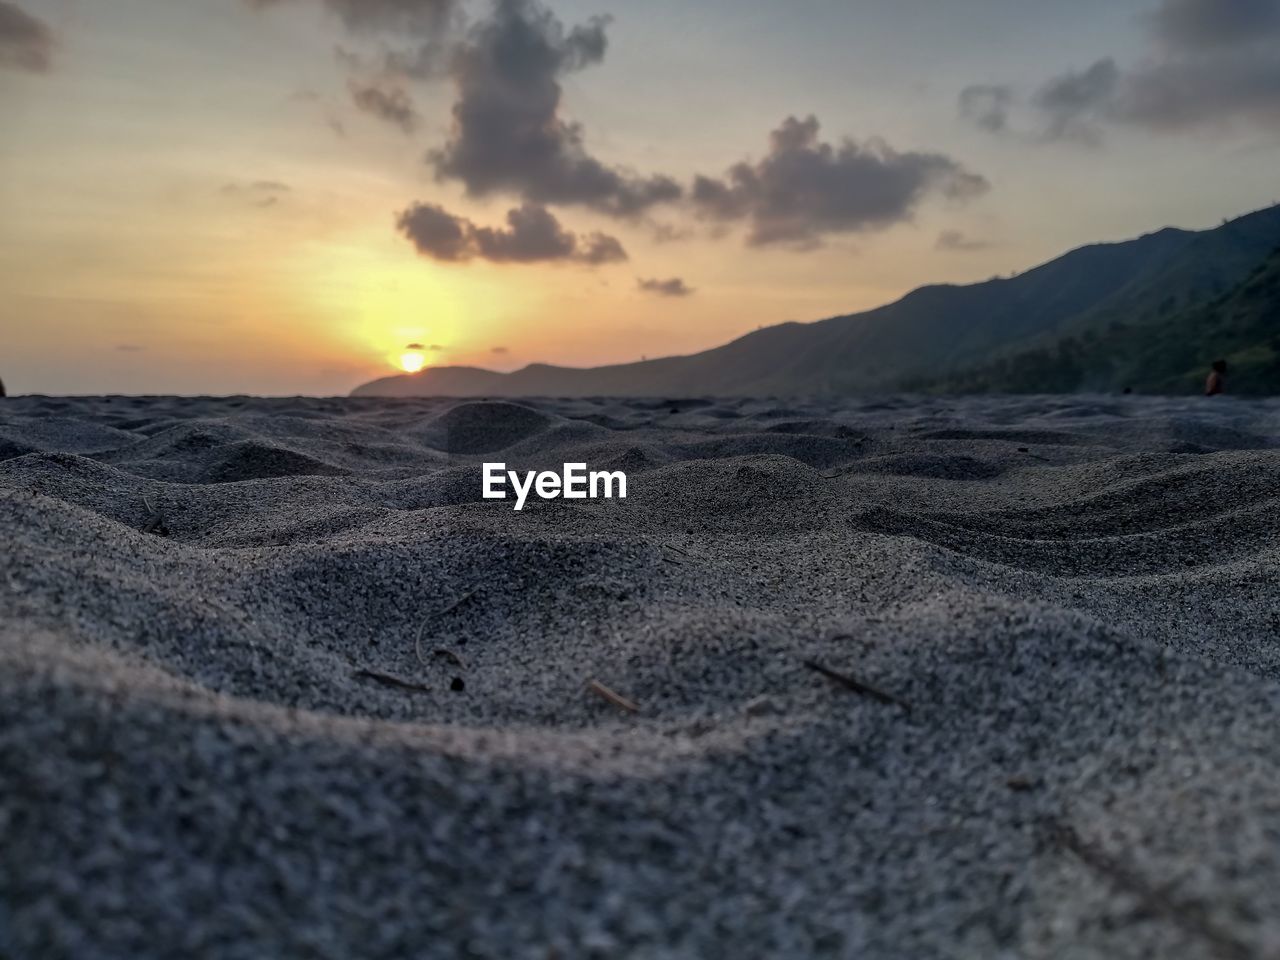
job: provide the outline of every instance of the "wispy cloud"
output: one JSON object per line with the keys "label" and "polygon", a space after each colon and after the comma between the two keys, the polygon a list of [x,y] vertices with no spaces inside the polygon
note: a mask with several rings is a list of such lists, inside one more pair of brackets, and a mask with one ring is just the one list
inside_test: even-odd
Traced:
{"label": "wispy cloud", "polygon": [[678,277],[663,280],[654,278],[650,279],[640,278],[637,282],[638,288],[644,292],[664,297],[677,298],[688,297],[696,292],[693,288],[689,287],[683,279]]}

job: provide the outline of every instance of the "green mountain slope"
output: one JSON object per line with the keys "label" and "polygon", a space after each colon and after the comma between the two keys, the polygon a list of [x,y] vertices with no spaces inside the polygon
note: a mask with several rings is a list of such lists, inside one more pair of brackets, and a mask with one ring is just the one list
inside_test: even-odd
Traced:
{"label": "green mountain slope", "polygon": [[1229,361],[1228,392],[1246,394],[1280,394],[1280,252],[1278,248],[1232,291],[1209,302],[1151,322],[1135,324],[1112,320],[1104,329],[1091,328],[1046,347],[1015,354],[962,374],[907,385],[931,392],[1070,392],[1080,390],[1117,390],[1128,387],[1138,392],[1183,393],[1201,390],[1211,363],[1218,358]]}

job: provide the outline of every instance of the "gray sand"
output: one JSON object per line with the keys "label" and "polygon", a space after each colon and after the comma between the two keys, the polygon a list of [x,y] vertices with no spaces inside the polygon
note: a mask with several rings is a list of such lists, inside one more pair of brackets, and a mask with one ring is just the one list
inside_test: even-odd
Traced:
{"label": "gray sand", "polygon": [[[1120,958],[1280,958],[1280,511],[1280,403],[1076,397],[831,403],[583,400],[510,404],[372,400],[11,399],[0,404],[0,956],[7,958],[579,957]],[[532,503],[521,513],[479,496],[482,460],[529,470],[579,461],[629,472],[629,500]],[[851,676],[911,706],[909,710],[824,680],[805,659]],[[635,716],[585,690],[593,678],[640,706]]]}

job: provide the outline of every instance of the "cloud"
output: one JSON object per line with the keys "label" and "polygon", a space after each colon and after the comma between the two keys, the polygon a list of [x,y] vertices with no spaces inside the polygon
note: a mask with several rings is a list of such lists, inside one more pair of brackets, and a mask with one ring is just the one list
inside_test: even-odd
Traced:
{"label": "cloud", "polygon": [[496,346],[491,349],[491,353],[495,355],[505,355],[509,353],[509,348],[502,346]]}
{"label": "cloud", "polygon": [[48,71],[51,67],[55,43],[54,35],[48,25],[7,0],[0,0],[0,67],[39,73]]}
{"label": "cloud", "polygon": [[[256,7],[306,1],[329,8],[353,36],[370,35],[377,55],[342,52],[357,106],[410,132],[422,122],[410,93],[414,82],[445,77],[454,89],[451,128],[443,144],[428,154],[427,163],[439,181],[459,184],[471,198],[514,197],[519,205],[505,228],[482,228],[436,207],[420,206],[403,214],[416,217],[412,235],[427,255],[446,260],[489,259],[501,262],[572,259],[601,263],[626,259],[618,240],[598,233],[581,239],[561,229],[547,207],[578,207],[652,228],[660,243],[686,235],[676,226],[660,224],[654,216],[663,205],[717,224],[721,235],[734,223],[745,223],[751,245],[818,246],[827,235],[880,229],[910,218],[917,204],[930,192],[961,199],[982,193],[990,185],[943,153],[898,152],[879,139],[820,143],[817,120],[789,118],[772,136],[770,154],[756,163],[738,163],[722,178],[698,176],[689,189],[669,174],[643,174],[599,158],[589,149],[583,126],[564,114],[564,78],[601,64],[607,56],[609,20],[601,16],[567,26],[540,0],[490,0],[487,10],[464,27],[463,0],[245,0]],[[982,122],[991,124],[1009,96],[991,90]]]}
{"label": "cloud", "polygon": [[[339,18],[351,32],[381,32],[403,35],[407,34],[424,35],[446,30],[460,10],[460,0],[320,0],[323,6]],[[246,0],[250,6],[260,9],[279,5],[293,0]]]}
{"label": "cloud", "polygon": [[[530,203],[580,206],[622,218],[636,218],[660,204],[677,202],[684,191],[674,178],[665,175],[645,176],[595,158],[587,148],[583,126],[563,116],[561,80],[566,76],[603,62],[607,49],[608,18],[597,17],[568,29],[540,0],[492,0],[491,11],[463,29],[463,0],[304,0],[320,4],[337,16],[352,36],[371,38],[376,44],[376,58],[343,50],[339,56],[356,77],[351,90],[360,108],[409,130],[417,123],[416,109],[401,81],[448,78],[455,88],[452,131],[446,143],[427,158],[439,180],[462,183],[470,197],[513,196]],[[301,0],[245,0],[251,7],[264,8]]]}
{"label": "cloud", "polygon": [[406,89],[387,81],[358,81],[353,79],[348,83],[352,99],[357,108],[379,119],[397,126],[407,135],[412,134],[418,127],[420,119],[412,98]]}
{"label": "cloud", "polygon": [[462,182],[471,197],[484,197],[503,192],[537,204],[578,205],[614,216],[635,217],[657,205],[678,200],[683,192],[676,180],[666,176],[643,177],[598,160],[588,152],[582,127],[562,116],[562,77],[602,62],[607,49],[606,19],[596,18],[569,30],[536,0],[495,0],[492,16],[475,23],[451,56],[450,75],[457,91],[451,136],[444,146],[431,154],[430,161],[439,179]]}
{"label": "cloud", "polygon": [[1063,75],[1047,84],[1035,100],[1049,139],[1076,138],[1092,143],[1100,140],[1103,125],[1138,127],[1163,133],[1244,121],[1280,131],[1280,44],[1275,49],[1257,48],[1220,56],[1197,57],[1149,64],[1124,72],[1109,58],[1101,60],[1083,73]]}
{"label": "cloud", "polygon": [[992,133],[1003,131],[1007,126],[1009,110],[1014,98],[1012,88],[1006,85],[971,85],[961,91],[958,99],[960,113],[963,118]]}
{"label": "cloud", "polygon": [[[1152,50],[1142,59],[1126,67],[1110,57],[1101,57],[1085,69],[1068,71],[1046,81],[1029,100],[1030,118],[1023,123],[1023,130],[1035,139],[1100,143],[1106,128],[1126,127],[1166,133],[1244,123],[1280,131],[1280,0],[1162,0],[1144,18]],[[985,125],[990,130],[1004,130],[1009,103],[998,118]],[[972,96],[967,107],[962,90],[960,112],[975,120]]]}
{"label": "cloud", "polygon": [[340,51],[340,59],[360,73],[370,73],[370,68],[388,77],[431,78],[442,74],[452,42],[464,25],[464,0],[244,0],[248,6],[259,9],[304,2],[322,7],[339,20],[351,36],[369,42],[378,53],[371,59],[346,50]]}
{"label": "cloud", "polygon": [[225,197],[241,199],[254,206],[264,208],[275,206],[283,197],[292,192],[288,185],[278,181],[268,180],[258,180],[247,184],[227,183],[218,191]]}
{"label": "cloud", "polygon": [[640,278],[638,282],[638,288],[645,292],[664,297],[677,298],[688,297],[696,292],[693,288],[689,287],[682,278],[672,278],[664,280],[656,279],[646,279]]}
{"label": "cloud", "polygon": [[1244,44],[1266,37],[1280,35],[1280,4],[1272,0],[1165,0],[1150,16],[1150,24],[1156,36],[1172,47],[1195,51]]}
{"label": "cloud", "polygon": [[756,246],[782,244],[804,249],[819,245],[826,235],[876,230],[910,219],[917,204],[932,190],[959,200],[985,192],[990,186],[983,177],[969,172],[949,156],[936,153],[899,152],[877,138],[860,144],[848,139],[835,146],[819,141],[820,122],[812,116],[802,120],[790,116],[771,136],[770,152],[761,161],[737,163],[723,178],[696,177],[692,197],[695,208],[702,217],[719,222],[749,221],[748,243]]}
{"label": "cloud", "polygon": [[687,240],[694,236],[694,231],[688,228],[668,223],[652,223],[652,241],[659,244],[675,243]]}
{"label": "cloud", "polygon": [[1074,138],[1086,142],[1096,142],[1099,137],[1092,123],[1106,112],[1117,91],[1120,80],[1120,71],[1113,59],[1105,58],[1096,62],[1084,71],[1066,73],[1047,82],[1034,96],[1033,103],[1048,124],[1044,135],[1050,139]]}
{"label": "cloud", "polygon": [[437,205],[419,203],[402,212],[397,219],[397,226],[423,256],[446,262],[463,262],[478,258],[497,263],[570,262],[590,265],[600,265],[627,260],[627,253],[616,238],[600,233],[581,236],[565,229],[546,208],[533,204],[526,204],[508,212],[506,228],[482,227],[465,218],[453,215]]}
{"label": "cloud", "polygon": [[970,252],[988,248],[991,244],[987,241],[981,239],[969,237],[959,230],[947,229],[940,232],[935,243],[935,249],[944,251],[963,252]]}

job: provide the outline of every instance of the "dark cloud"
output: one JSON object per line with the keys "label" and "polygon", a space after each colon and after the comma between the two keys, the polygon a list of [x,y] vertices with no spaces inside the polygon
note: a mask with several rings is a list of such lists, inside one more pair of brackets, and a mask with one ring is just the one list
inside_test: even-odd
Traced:
{"label": "dark cloud", "polygon": [[398,216],[397,228],[413,243],[420,254],[442,261],[457,262],[480,259],[498,263],[569,262],[598,265],[627,260],[626,253],[618,239],[599,233],[581,236],[565,229],[548,210],[533,203],[508,211],[506,228],[482,227],[465,218],[451,214],[438,205],[416,204]]}
{"label": "dark cloud", "polygon": [[513,194],[533,203],[583,206],[615,216],[634,217],[659,204],[678,200],[683,190],[667,176],[642,177],[600,161],[587,151],[581,126],[561,116],[562,89],[559,81],[566,75],[601,62],[607,49],[606,20],[598,18],[567,31],[558,19],[535,0],[496,0],[492,16],[473,25],[465,41],[454,50],[449,71],[457,92],[451,138],[429,159],[440,179],[461,181],[470,196],[483,197],[498,193]]}
{"label": "dark cloud", "polygon": [[638,288],[645,292],[660,296],[676,298],[687,297],[696,292],[693,288],[689,287],[682,278],[672,278],[664,280],[658,279],[646,279],[640,278],[638,282]]}
{"label": "dark cloud", "polygon": [[935,243],[935,248],[939,250],[959,252],[970,252],[988,248],[991,244],[984,240],[969,237],[959,230],[948,229],[940,232]]}
{"label": "dark cloud", "polygon": [[[417,119],[412,100],[400,81],[448,77],[456,89],[452,132],[444,146],[430,155],[429,162],[440,179],[460,182],[472,197],[508,195],[530,203],[583,206],[618,217],[635,218],[658,205],[680,200],[683,188],[670,176],[644,176],[597,159],[587,149],[583,127],[562,115],[562,79],[568,75],[603,62],[607,49],[607,18],[598,17],[569,29],[538,0],[493,0],[490,12],[463,30],[462,0],[305,0],[322,4],[339,17],[353,36],[373,36],[377,55],[342,50],[341,59],[356,78],[351,90],[360,108],[411,130]],[[304,0],[245,0],[258,8]]]}
{"label": "dark cloud", "polygon": [[9,68],[33,72],[45,72],[51,67],[55,41],[53,31],[43,22],[7,0],[0,0],[0,68]]}
{"label": "dark cloud", "polygon": [[909,219],[920,200],[932,190],[960,200],[984,192],[989,186],[985,178],[968,172],[950,157],[936,153],[898,152],[878,138],[859,144],[847,139],[837,145],[819,142],[819,122],[812,116],[802,120],[790,116],[771,136],[770,151],[762,161],[734,165],[723,179],[698,176],[693,187],[693,202],[700,215],[720,222],[749,221],[751,245],[784,244],[802,248],[818,245],[825,235],[881,229]]}
{"label": "dark cloud", "polygon": [[403,87],[387,81],[359,81],[352,79],[349,84],[352,99],[357,108],[377,118],[399,127],[406,135],[411,134],[417,129],[420,119],[410,94]]}
{"label": "dark cloud", "polygon": [[[1165,132],[1246,123],[1280,131],[1280,0],[1162,0],[1145,19],[1153,46],[1149,55],[1127,68],[1108,56],[1099,59],[1086,69],[1066,72],[1044,83],[1030,100],[1031,119],[1023,123],[1024,132],[1036,139],[1072,139],[1088,143],[1099,143],[1106,127],[1130,127]],[[987,129],[1005,129],[1008,103],[1004,115]],[[960,112],[965,113],[964,92]]]}
{"label": "dark cloud", "polygon": [[1174,131],[1200,126],[1211,126],[1242,120],[1276,131],[1280,129],[1280,47],[1279,43],[1275,48],[1256,48],[1224,56],[1154,65],[1127,74],[1117,95],[1105,105],[1105,115],[1110,121],[1166,131]]}
{"label": "dark cloud", "polygon": [[414,245],[419,253],[437,260],[448,261],[461,261],[475,257],[474,238],[475,226],[471,222],[453,215],[436,205],[416,204],[400,214],[397,220],[397,227]]}
{"label": "dark cloud", "polygon": [[491,353],[498,355],[505,355],[509,353],[508,348],[503,346],[496,346],[491,349]]}
{"label": "dark cloud", "polygon": [[1103,125],[1139,127],[1168,133],[1203,126],[1215,126],[1243,120],[1274,130],[1280,129],[1280,47],[1255,47],[1222,55],[1199,56],[1152,63],[1124,72],[1110,59],[1100,60],[1083,73],[1070,73],[1048,83],[1034,100],[1049,139],[1075,138],[1089,142],[1099,141]]}
{"label": "dark cloud", "polygon": [[1151,24],[1157,36],[1172,47],[1195,51],[1253,43],[1268,37],[1273,39],[1280,35],[1280,4],[1274,0],[1165,0],[1151,15]]}
{"label": "dark cloud", "polygon": [[1012,88],[1005,85],[972,85],[963,89],[959,96],[959,110],[963,118],[990,132],[1001,132],[1007,127],[1008,116],[1014,97]]}

